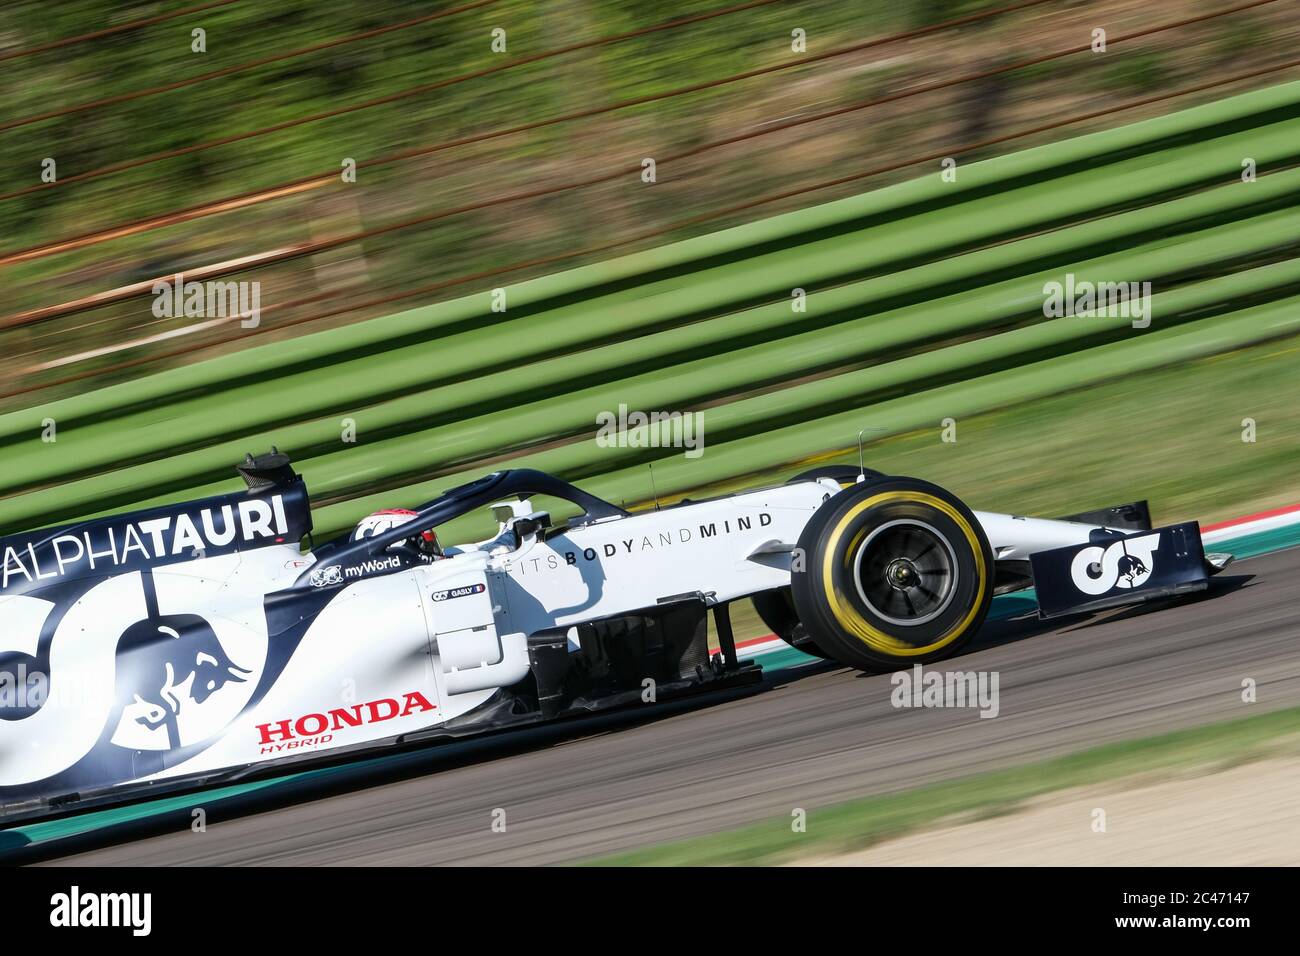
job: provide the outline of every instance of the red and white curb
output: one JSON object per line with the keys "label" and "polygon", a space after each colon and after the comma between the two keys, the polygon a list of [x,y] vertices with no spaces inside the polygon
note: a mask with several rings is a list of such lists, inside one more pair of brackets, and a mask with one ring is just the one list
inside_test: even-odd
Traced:
{"label": "red and white curb", "polygon": [[[1300,504],[1270,510],[1201,526],[1202,541],[1207,544],[1228,540],[1289,525],[1300,523]],[[750,658],[788,648],[786,643],[773,634],[736,643],[738,656],[742,658]]]}
{"label": "red and white curb", "polygon": [[789,648],[787,644],[773,634],[738,642],[737,643],[737,655],[741,658],[751,658],[774,651]]}
{"label": "red and white curb", "polygon": [[1203,542],[1209,543],[1243,536],[1293,524],[1300,523],[1300,504],[1270,510],[1243,517],[1237,518],[1202,526],[1201,530]]}

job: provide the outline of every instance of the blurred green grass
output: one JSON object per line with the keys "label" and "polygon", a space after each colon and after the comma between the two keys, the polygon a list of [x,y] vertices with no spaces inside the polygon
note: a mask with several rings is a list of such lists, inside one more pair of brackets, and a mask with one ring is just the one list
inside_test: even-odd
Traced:
{"label": "blurred green grass", "polygon": [[[931,429],[870,443],[865,449],[865,465],[887,473],[920,477],[948,487],[976,509],[1041,517],[1070,514],[1146,498],[1158,525],[1197,519],[1206,524],[1300,501],[1300,471],[1297,467],[1300,427],[1300,338],[1288,338],[1098,386],[957,421],[955,444],[942,443],[940,422]],[[857,465],[856,447],[692,491],[682,497],[699,497],[781,482],[808,467],[829,463]],[[733,627],[738,641],[770,633],[746,600],[733,609]],[[1256,422],[1256,442],[1242,442],[1244,417]]]}
{"label": "blurred green grass", "polygon": [[[866,443],[865,465],[888,474],[920,477],[946,487],[976,509],[1044,517],[1069,514],[1147,498],[1155,521],[1165,525],[1193,519],[1208,523],[1300,501],[1300,471],[1295,464],[1300,443],[1300,337],[1289,337],[1191,362],[1187,362],[955,421],[956,442],[942,442],[944,424]],[[663,504],[779,484],[811,466],[830,463],[857,465],[855,435],[845,434],[846,447],[716,483],[703,484],[662,500]],[[466,515],[439,529],[445,542],[480,540],[496,525],[485,512]],[[768,633],[745,603],[738,607],[735,625],[738,640]],[[538,499],[560,519],[572,514],[572,505]],[[631,499],[617,502],[635,512],[652,508],[655,502]],[[1244,418],[1255,422],[1255,442],[1243,442]],[[503,465],[483,465],[483,474]]]}
{"label": "blurred green grass", "polygon": [[[941,421],[925,430],[871,442],[865,448],[865,465],[887,473],[922,477],[943,485],[978,509],[1042,516],[1074,513],[1142,498],[1150,499],[1154,518],[1163,524],[1195,519],[1210,522],[1300,500],[1300,472],[1295,463],[1300,440],[1300,338],[1292,337],[1142,374],[957,421],[955,443],[943,443]],[[782,481],[802,468],[823,463],[858,463],[856,445],[773,470],[698,489],[690,497]],[[1243,418],[1255,420],[1255,442],[1243,442]]]}
{"label": "blurred green grass", "polygon": [[[264,307],[331,289],[366,297],[606,243],[796,185],[1094,108],[1100,100],[1156,92],[1190,76],[1203,80],[1243,69],[1243,50],[1257,63],[1286,50],[1295,25],[1266,7],[1212,23],[1189,37],[1162,36],[1113,59],[1068,59],[1003,76],[990,88],[952,90],[772,136],[662,168],[656,189],[621,181],[447,219],[244,275],[262,281]],[[0,313],[34,308],[242,255],[356,231],[493,196],[581,180],[629,159],[670,152],[829,107],[1065,46],[1078,12],[1063,0],[954,30],[737,84],[362,171],[356,185],[334,183],[287,198],[2,268]],[[719,78],[751,68],[790,62],[790,30],[806,30],[809,54],[1007,4],[1002,0],[787,0],[724,17],[520,67],[370,109],[0,202],[4,253],[336,169],[344,156],[357,160]],[[405,30],[142,99],[0,132],[0,193],[35,185],[45,156],[57,159],[60,178],[362,102],[557,47],[729,6],[725,0],[677,0],[669,5],[616,0],[503,1]],[[363,5],[327,5],[304,0],[246,0],[238,4],[44,54],[7,61],[0,75],[0,123],[80,102],[118,95],[413,18],[459,1],[379,0]],[[57,357],[158,332],[142,300],[6,334],[0,376],[31,367],[18,357]],[[109,0],[19,1],[0,6],[0,52],[156,13],[157,3],[126,7]],[[1101,0],[1088,14],[1126,25],[1168,21],[1204,9],[1193,0],[1178,0],[1157,13],[1136,0]],[[854,182],[834,190],[671,230],[658,243],[865,189]],[[142,374],[140,369],[107,372],[124,354],[78,362],[75,371],[100,369],[90,388]],[[508,55],[498,59],[487,48],[496,25],[508,30]],[[393,310],[380,306],[326,319],[313,329]],[[1137,111],[1071,128],[1070,134],[1141,117]],[[207,30],[207,53],[190,52],[190,29]],[[559,268],[551,265],[515,274],[511,279]],[[56,387],[46,398],[88,386]],[[911,175],[903,169],[870,186]]]}

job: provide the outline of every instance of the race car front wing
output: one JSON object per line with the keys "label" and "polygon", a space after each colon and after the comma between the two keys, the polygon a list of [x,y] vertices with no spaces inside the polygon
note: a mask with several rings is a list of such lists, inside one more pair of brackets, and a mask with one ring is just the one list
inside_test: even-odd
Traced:
{"label": "race car front wing", "polygon": [[1036,552],[1029,560],[1041,618],[1093,611],[1204,590],[1208,587],[1209,576],[1226,566],[1231,556],[1204,553],[1198,522],[1191,522],[1129,533],[1098,528],[1086,544]]}

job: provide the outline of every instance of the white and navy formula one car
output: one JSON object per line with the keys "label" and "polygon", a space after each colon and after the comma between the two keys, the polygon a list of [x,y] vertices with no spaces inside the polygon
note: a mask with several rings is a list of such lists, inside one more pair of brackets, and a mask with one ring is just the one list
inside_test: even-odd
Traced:
{"label": "white and navy formula one car", "polygon": [[[640,701],[652,684],[655,698],[755,681],[760,668],[737,660],[728,604],[752,597],[765,621],[784,639],[808,651],[861,669],[888,669],[954,654],[978,630],[995,592],[1033,586],[1047,616],[1201,590],[1226,558],[1204,556],[1196,523],[1153,530],[1141,503],[1065,521],[973,512],[951,494],[924,481],[838,467],[807,472],[785,484],[633,514],[540,471],[507,469],[452,490],[416,511],[373,514],[351,535],[304,552],[312,528],[307,490],[285,456],[273,452],[239,467],[248,488],[239,493],[0,539],[0,802],[6,820],[239,777],[303,759],[338,758],[363,750],[493,730]],[[498,517],[498,533],[487,541],[443,547],[437,526],[487,506]],[[578,515],[559,525],[530,503],[537,495],[566,502]],[[711,655],[705,621],[712,610],[722,650]]]}

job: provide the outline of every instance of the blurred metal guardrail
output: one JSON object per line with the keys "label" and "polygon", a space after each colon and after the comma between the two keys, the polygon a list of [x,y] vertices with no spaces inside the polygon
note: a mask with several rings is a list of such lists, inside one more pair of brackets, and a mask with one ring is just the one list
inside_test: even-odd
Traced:
{"label": "blurred metal guardrail", "polygon": [[[341,531],[373,507],[418,503],[502,460],[555,471],[617,501],[650,498],[649,460],[661,497],[850,445],[860,428],[893,433],[1300,331],[1300,259],[1295,259],[1300,150],[1300,81],[1264,89],[1143,122],[958,167],[955,182],[933,174],[876,191],[506,287],[504,312],[493,312],[491,290],[343,328],[267,345],[0,416],[0,533],[227,489],[232,462],[273,443],[292,454],[314,495],[318,532]],[[603,447],[594,442],[597,414],[623,405],[644,411],[707,409],[707,452],[693,459],[671,448]],[[1134,329],[1129,318],[1044,317],[1044,285],[1068,274],[1080,281],[1152,282],[1151,326]],[[805,311],[791,309],[795,288],[807,290]],[[356,442],[342,441],[342,419],[355,423]],[[1254,183],[1240,176],[1246,159],[1260,170]]]}

